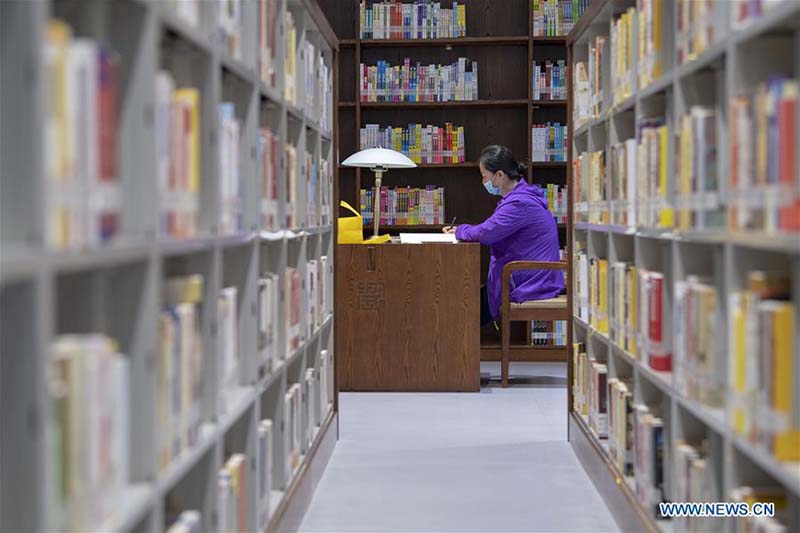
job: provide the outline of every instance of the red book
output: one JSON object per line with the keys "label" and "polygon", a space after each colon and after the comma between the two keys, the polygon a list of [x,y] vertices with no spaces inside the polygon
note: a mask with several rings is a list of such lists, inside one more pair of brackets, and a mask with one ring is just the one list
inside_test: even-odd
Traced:
{"label": "red book", "polygon": [[656,272],[651,272],[648,277],[649,323],[648,327],[650,340],[649,361],[650,367],[658,371],[671,371],[671,354],[664,348],[663,327],[663,274]]}
{"label": "red book", "polygon": [[[99,85],[98,90],[99,174],[99,181],[103,184],[115,185],[117,181],[117,85],[119,60],[117,55],[101,48],[98,57],[98,67]],[[119,210],[117,206],[111,205],[103,205],[97,215],[100,219],[99,223],[100,239],[104,241],[114,236],[119,231]]]}
{"label": "red book", "polygon": [[779,154],[778,169],[779,181],[787,186],[795,193],[789,205],[780,208],[779,217],[780,230],[795,232],[800,231],[800,197],[796,196],[794,184],[796,173],[796,113],[797,103],[796,96],[792,95],[788,97],[784,94],[778,105],[778,122]]}

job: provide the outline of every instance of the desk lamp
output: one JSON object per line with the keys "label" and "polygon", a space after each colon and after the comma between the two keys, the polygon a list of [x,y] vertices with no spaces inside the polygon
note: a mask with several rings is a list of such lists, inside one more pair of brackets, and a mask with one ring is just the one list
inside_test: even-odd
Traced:
{"label": "desk lamp", "polygon": [[342,164],[342,166],[368,168],[375,172],[375,182],[376,192],[374,196],[374,206],[373,210],[374,216],[374,238],[378,237],[380,213],[380,194],[382,178],[382,174],[393,168],[413,168],[417,166],[413,161],[400,152],[379,147],[362,150],[348,157]]}

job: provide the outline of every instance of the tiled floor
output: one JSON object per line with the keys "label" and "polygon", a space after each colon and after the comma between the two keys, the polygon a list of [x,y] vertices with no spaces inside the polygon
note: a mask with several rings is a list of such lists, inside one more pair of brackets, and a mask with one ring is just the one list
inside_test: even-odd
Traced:
{"label": "tiled floor", "polygon": [[[512,365],[512,375],[528,374],[535,376],[529,385],[505,389],[485,386],[479,394],[342,394],[340,398],[340,439],[301,528],[303,532],[387,532],[616,531],[615,523],[566,441],[566,401],[565,366],[556,364]],[[482,371],[494,368],[487,364]]]}

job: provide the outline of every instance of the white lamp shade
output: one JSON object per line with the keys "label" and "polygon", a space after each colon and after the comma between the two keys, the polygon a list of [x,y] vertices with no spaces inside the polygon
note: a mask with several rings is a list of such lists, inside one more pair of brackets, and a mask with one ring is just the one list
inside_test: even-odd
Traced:
{"label": "white lamp shade", "polygon": [[370,148],[358,152],[348,157],[342,164],[343,166],[369,168],[382,167],[387,169],[396,168],[412,168],[417,166],[413,161],[401,153],[396,151],[382,148]]}

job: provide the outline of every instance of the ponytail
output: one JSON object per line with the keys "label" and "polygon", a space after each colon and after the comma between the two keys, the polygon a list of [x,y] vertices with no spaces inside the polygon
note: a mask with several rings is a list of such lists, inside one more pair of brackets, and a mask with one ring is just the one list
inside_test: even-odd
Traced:
{"label": "ponytail", "polygon": [[484,148],[481,153],[480,162],[484,168],[492,172],[502,171],[512,179],[518,181],[527,177],[528,170],[526,165],[516,161],[511,150],[504,146],[496,145],[491,145]]}

